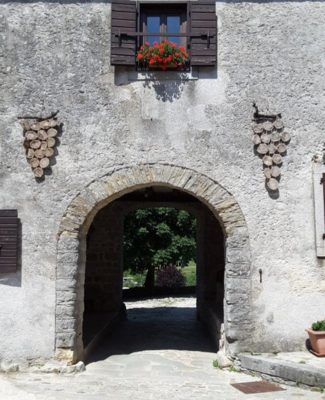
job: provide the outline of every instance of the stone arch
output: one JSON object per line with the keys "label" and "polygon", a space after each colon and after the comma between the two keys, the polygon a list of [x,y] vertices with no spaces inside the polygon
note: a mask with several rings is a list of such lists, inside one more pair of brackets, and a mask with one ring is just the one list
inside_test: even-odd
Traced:
{"label": "stone arch", "polygon": [[251,327],[251,293],[249,237],[245,219],[238,204],[232,195],[219,184],[210,178],[193,170],[184,167],[162,164],[142,164],[116,169],[90,183],[72,200],[63,217],[58,231],[56,285],[56,320],[55,337],[56,357],[70,362],[74,362],[82,357],[82,334],[83,290],[85,270],[85,239],[89,227],[98,211],[114,200],[129,192],[143,187],[155,185],[163,185],[184,191],[196,197],[212,211],[224,230],[226,251],[225,274],[225,297],[224,306],[226,350],[229,355],[248,350]]}

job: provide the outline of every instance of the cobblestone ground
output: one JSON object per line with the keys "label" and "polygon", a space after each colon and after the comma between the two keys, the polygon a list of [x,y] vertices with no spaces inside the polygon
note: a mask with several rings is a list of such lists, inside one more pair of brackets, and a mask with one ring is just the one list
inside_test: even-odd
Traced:
{"label": "cobblestone ground", "polygon": [[185,399],[216,400],[239,400],[246,399],[265,400],[269,399],[278,400],[300,399],[315,400],[325,400],[325,394],[304,390],[299,388],[282,386],[287,390],[281,392],[246,395],[233,388],[230,384],[257,380],[259,379],[240,373],[215,369],[212,364],[215,357],[213,345],[209,341],[195,315],[195,300],[191,298],[166,299],[141,301],[127,304],[129,319],[119,327],[95,353],[89,363],[85,372],[74,375],[63,375],[32,373],[0,375],[0,400],[104,400],[108,399],[121,400],[181,400]]}

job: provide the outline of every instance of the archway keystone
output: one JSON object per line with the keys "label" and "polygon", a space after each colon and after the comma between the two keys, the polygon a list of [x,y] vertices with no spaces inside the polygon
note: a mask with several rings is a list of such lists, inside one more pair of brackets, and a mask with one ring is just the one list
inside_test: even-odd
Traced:
{"label": "archway keystone", "polygon": [[85,265],[85,239],[90,225],[98,211],[116,199],[127,193],[147,186],[158,185],[167,186],[184,191],[196,197],[211,210],[220,223],[224,231],[226,248],[224,317],[225,317],[226,350],[230,356],[249,349],[251,326],[251,300],[250,255],[248,231],[244,217],[238,204],[232,195],[216,182],[204,175],[187,168],[163,164],[143,164],[116,169],[87,185],[71,202],[62,218],[58,234],[56,284],[56,357],[70,362],[74,362],[81,358],[83,350],[82,339],[82,329]]}

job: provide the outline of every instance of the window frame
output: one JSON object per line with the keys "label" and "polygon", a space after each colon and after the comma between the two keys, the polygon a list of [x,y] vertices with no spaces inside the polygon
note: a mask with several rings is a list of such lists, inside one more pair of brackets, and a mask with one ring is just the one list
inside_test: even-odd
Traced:
{"label": "window frame", "polygon": [[[186,38],[186,45],[184,47],[189,55],[189,67],[215,67],[217,64],[217,38],[218,30],[217,25],[216,4],[215,0],[194,0],[196,1],[179,2],[171,3],[172,6],[181,5],[186,9],[186,33],[178,34],[168,34],[169,37],[178,36]],[[142,41],[144,34],[140,31],[140,7],[154,5],[163,8],[170,4],[165,2],[159,3],[154,1],[116,0],[112,0],[111,29],[111,65],[120,66],[135,66],[137,70],[136,55]],[[157,39],[162,37],[157,32]],[[167,38],[167,33],[163,35]]]}
{"label": "window frame", "polygon": [[[180,29],[179,33],[174,32],[174,36],[172,32],[169,36],[157,36],[157,42],[159,42],[170,37],[175,37],[175,34],[183,35],[185,36],[180,36],[179,45],[187,49],[189,48],[189,42],[186,37],[188,28],[188,7],[187,3],[173,3],[169,4],[163,3],[159,3],[155,4],[151,3],[140,3],[139,7],[138,30],[144,34],[148,33],[147,30],[147,19],[149,15],[158,16],[160,17],[160,28],[159,32],[154,32],[157,33],[168,34],[167,29],[167,18],[170,16],[180,16]],[[143,36],[139,41],[138,45],[139,47],[144,44],[148,36],[153,36],[149,33],[147,36]]]}

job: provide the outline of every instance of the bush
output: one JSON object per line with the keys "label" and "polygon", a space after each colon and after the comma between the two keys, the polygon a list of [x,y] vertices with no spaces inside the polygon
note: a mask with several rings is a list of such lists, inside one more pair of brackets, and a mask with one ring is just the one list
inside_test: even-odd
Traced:
{"label": "bush", "polygon": [[317,331],[325,331],[325,320],[320,320],[322,321],[318,321],[312,324],[312,330]]}
{"label": "bush", "polygon": [[156,281],[156,285],[159,287],[167,287],[172,288],[184,286],[185,281],[184,277],[180,271],[179,271],[175,265],[168,265],[157,270]]}

